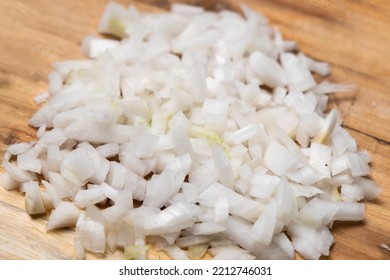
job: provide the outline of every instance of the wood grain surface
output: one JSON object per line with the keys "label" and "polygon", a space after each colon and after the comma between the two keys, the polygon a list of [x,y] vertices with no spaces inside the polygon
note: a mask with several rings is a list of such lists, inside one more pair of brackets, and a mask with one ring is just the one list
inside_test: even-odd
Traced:
{"label": "wood grain surface", "polygon": [[[382,250],[377,246],[382,243],[390,244],[390,44],[390,2],[386,0],[327,0],[246,0],[241,2],[267,16],[272,25],[277,25],[285,38],[296,40],[301,51],[317,59],[329,62],[332,70],[331,81],[355,84],[357,88],[353,93],[331,95],[330,107],[337,107],[341,113],[343,124],[357,141],[360,149],[365,149],[372,154],[372,179],[385,189],[380,197],[366,204],[366,214],[363,222],[336,223],[333,229],[335,240],[329,259],[390,259],[390,253]],[[97,24],[106,4],[107,0],[0,0],[0,157],[8,145],[36,139],[36,130],[27,125],[28,120],[38,108],[33,101],[33,97],[47,90],[47,76],[51,70],[52,63],[72,59],[82,59],[80,44],[84,36],[97,33]],[[46,217],[31,218],[25,211],[23,196],[15,191],[8,192],[0,187],[0,259],[76,259],[76,254],[73,248],[74,231],[67,229],[45,233]],[[169,8],[171,1],[165,0],[131,1],[119,0],[126,5],[133,3],[142,11],[158,11]],[[212,10],[228,9],[239,10],[238,0],[215,1],[188,0],[183,2],[200,5]],[[86,259],[119,259],[125,257],[117,250],[104,255],[88,254]],[[150,258],[167,258],[152,251]]]}

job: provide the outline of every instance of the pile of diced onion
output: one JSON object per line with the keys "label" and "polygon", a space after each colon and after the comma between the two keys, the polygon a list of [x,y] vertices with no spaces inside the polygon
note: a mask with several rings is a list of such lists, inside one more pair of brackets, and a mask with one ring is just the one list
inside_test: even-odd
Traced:
{"label": "pile of diced onion", "polygon": [[358,151],[356,142],[342,127],[336,110],[326,113],[329,93],[351,90],[351,86],[327,82],[324,77],[329,74],[328,65],[308,57],[298,51],[295,42],[284,40],[278,30],[268,25],[266,18],[246,7],[242,7],[242,15],[229,11],[213,12],[182,4],[174,4],[168,13],[139,13],[133,5],[127,9],[115,3],[109,3],[98,26],[101,33],[117,36],[119,40],[87,36],[82,45],[82,51],[90,60],[57,62],[49,76],[49,92],[36,97],[36,103],[45,103],[31,118],[29,124],[37,129],[37,141],[10,145],[4,153],[3,166],[6,172],[0,175],[0,184],[8,190],[17,189],[24,193],[27,212],[32,215],[49,213],[47,231],[68,227],[75,228],[75,249],[77,258],[84,258],[86,251],[101,253],[122,249],[128,259],[147,259],[149,247],[166,252],[173,259],[198,259],[207,256],[217,259],[293,259],[296,251],[306,259],[316,259],[328,254],[334,241],[330,229],[335,221],[359,221],[364,219],[364,200],[374,199],[383,189],[368,178],[370,157],[366,151]]}

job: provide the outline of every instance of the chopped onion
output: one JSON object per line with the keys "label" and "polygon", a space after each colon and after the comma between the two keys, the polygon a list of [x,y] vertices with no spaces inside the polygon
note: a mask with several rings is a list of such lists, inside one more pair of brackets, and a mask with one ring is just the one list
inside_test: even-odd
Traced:
{"label": "chopped onion", "polygon": [[17,189],[19,186],[19,182],[13,179],[9,173],[0,173],[0,185],[4,187],[4,189],[9,190]]}
{"label": "chopped onion", "polygon": [[26,153],[32,147],[32,143],[16,143],[18,144],[13,144],[7,147],[7,152],[12,155],[17,155]]}
{"label": "chopped onion", "polygon": [[45,100],[46,102],[49,96],[49,94],[50,93],[46,92],[44,93],[43,93],[39,95],[34,98],[35,103],[38,105],[45,102]]}
{"label": "chopped onion", "polygon": [[257,241],[265,245],[269,245],[271,242],[274,235],[274,232],[277,220],[277,206],[275,201],[273,198],[265,208],[262,213],[254,224],[251,231],[252,238]]}
{"label": "chopped onion", "polygon": [[298,52],[296,43],[283,39],[277,28],[270,27],[265,17],[242,5],[242,14],[225,11],[214,13],[201,8],[184,4],[173,4],[170,13],[140,13],[133,5],[127,9],[111,1],[102,16],[98,29],[101,33],[113,35],[119,39],[86,36],[80,49],[90,60],[57,62],[49,76],[48,92],[34,98],[37,104],[43,103],[28,123],[38,129],[36,141],[10,145],[5,152],[2,164],[6,173],[0,173],[0,184],[7,190],[18,189],[25,194],[26,210],[30,215],[49,213],[47,231],[62,227],[75,227],[75,256],[83,259],[87,251],[102,254],[109,250],[123,250],[127,259],[146,259],[151,244],[176,259],[200,259],[209,251],[213,259],[293,259],[296,251],[309,260],[329,255],[333,239],[330,229],[334,221],[359,221],[364,219],[364,200],[372,200],[384,190],[365,176],[370,174],[370,157],[367,152],[359,152],[356,142],[342,126],[336,108],[326,113],[328,93],[352,90],[350,85],[328,83],[324,78],[317,84],[312,72],[325,76],[329,74],[329,65]]}
{"label": "chopped onion", "polygon": [[36,173],[40,173],[41,171],[42,166],[42,162],[40,159],[29,156],[24,154],[20,154],[17,158],[17,166],[22,169],[25,170],[31,171]]}
{"label": "chopped onion", "polygon": [[249,63],[254,72],[259,76],[260,81],[267,85],[272,87],[281,86],[286,86],[286,77],[282,67],[275,60],[260,52],[256,51],[251,54],[249,59]]}
{"label": "chopped onion", "polygon": [[293,54],[289,53],[282,53],[280,59],[282,64],[286,75],[288,85],[290,90],[298,92],[301,91],[305,91],[311,88],[316,84],[313,77],[308,69],[305,64],[301,63],[298,57]]}
{"label": "chopped onion", "polygon": [[297,168],[299,162],[296,157],[292,156],[294,155],[288,151],[288,149],[276,141],[271,142],[265,151],[263,160],[266,167],[273,172],[278,175],[284,174]]}
{"label": "chopped onion", "polygon": [[51,230],[56,228],[67,227],[71,227],[75,226],[81,212],[79,208],[72,203],[71,202],[61,201],[56,207],[51,214],[46,228],[47,230]]}
{"label": "chopped onion", "polygon": [[39,189],[39,187],[38,182],[34,181],[24,183],[23,188],[26,194],[25,197],[25,202],[26,210],[30,215],[41,214],[46,213],[46,211],[41,193]]}
{"label": "chopped onion", "polygon": [[93,36],[88,36],[86,37],[85,37],[82,43],[81,50],[81,52],[85,55],[90,58],[96,58],[99,54],[100,53],[112,48],[116,47],[120,44],[115,40],[98,38]]}
{"label": "chopped onion", "polygon": [[89,250],[96,253],[104,253],[106,245],[106,237],[105,232],[104,225],[101,220],[96,219],[100,217],[94,217],[93,218],[93,213],[88,213],[89,212],[95,212],[93,211],[88,211],[93,208],[87,208],[86,212],[81,212],[78,217],[76,225],[76,240],[77,238],[85,250]]}
{"label": "chopped onion", "polygon": [[357,178],[356,184],[361,188],[364,194],[364,198],[367,200],[371,200],[375,198],[382,192],[383,192],[383,188],[375,183],[371,180],[363,177],[359,177],[361,178]]}
{"label": "chopped onion", "polygon": [[198,260],[202,258],[207,252],[207,250],[209,246],[208,244],[198,244],[196,245],[191,246],[188,248],[188,252],[187,254],[190,259],[194,260]]}
{"label": "chopped onion", "polygon": [[238,246],[217,246],[219,247],[214,247],[210,249],[210,253],[213,255],[213,259],[218,260],[252,260],[256,259],[256,257],[248,252],[248,251],[243,249]]}

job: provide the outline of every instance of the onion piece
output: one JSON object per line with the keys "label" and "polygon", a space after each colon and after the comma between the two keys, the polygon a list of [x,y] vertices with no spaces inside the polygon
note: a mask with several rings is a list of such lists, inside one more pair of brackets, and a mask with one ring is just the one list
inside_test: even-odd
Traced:
{"label": "onion piece", "polygon": [[256,51],[251,54],[249,59],[249,63],[253,70],[259,77],[260,81],[269,86],[273,87],[278,86],[282,86],[286,85],[286,77],[284,72],[281,66],[277,62],[261,52]]}
{"label": "onion piece", "polygon": [[119,46],[119,42],[115,40],[100,38],[93,36],[88,36],[84,38],[84,39],[81,46],[81,52],[86,56],[90,58],[96,58],[99,54],[100,53],[112,48]]}
{"label": "onion piece", "polygon": [[364,159],[360,154],[356,153],[347,153],[347,162],[352,176],[355,177],[365,176],[370,174],[370,169],[368,165]]}
{"label": "onion piece", "polygon": [[127,246],[124,248],[124,252],[126,259],[131,260],[139,260],[146,259],[147,252],[150,248],[150,246],[148,245],[130,245],[132,246]]}
{"label": "onion piece", "polygon": [[229,213],[236,215],[251,221],[255,220],[258,216],[263,207],[261,203],[251,200],[235,192],[229,188],[221,184],[217,183],[213,183],[213,184],[199,195],[199,204],[210,207],[215,207],[219,197],[227,196],[229,204]]}
{"label": "onion piece", "polygon": [[275,141],[272,141],[269,145],[265,151],[263,159],[264,165],[277,175],[281,175],[293,170],[298,164],[298,160],[289,152],[287,148]]}
{"label": "onion piece", "polygon": [[102,201],[107,198],[106,197],[102,189],[100,188],[93,188],[91,189],[78,191],[78,192],[74,199],[75,205],[76,205],[80,208],[84,208],[88,206],[89,205],[93,205]]}
{"label": "onion piece", "polygon": [[189,258],[184,250],[180,249],[181,248],[175,245],[171,245],[169,246],[164,246],[162,249],[163,251],[167,253],[170,258],[177,260],[188,260]]}
{"label": "onion piece", "polygon": [[300,63],[299,58],[294,55],[290,53],[283,53],[280,57],[281,63],[286,74],[286,79],[290,90],[296,92],[305,91],[311,88],[316,84],[310,72],[305,64]]}
{"label": "onion piece", "polygon": [[14,165],[9,162],[11,155],[7,151],[4,155],[4,156],[2,164],[7,173],[10,175],[13,180],[23,183],[22,182],[34,181],[36,178],[35,174],[25,170],[21,169]]}
{"label": "onion piece", "polygon": [[49,93],[47,92],[45,92],[35,97],[34,98],[35,103],[38,105],[42,103],[46,102],[49,96]]}
{"label": "onion piece", "polygon": [[367,200],[371,200],[375,198],[381,193],[382,193],[384,189],[380,186],[375,183],[371,180],[363,177],[359,178],[358,177],[356,184],[362,189],[364,194],[364,198]]}
{"label": "onion piece", "polygon": [[40,192],[38,182],[34,181],[32,181],[23,184],[23,188],[26,193],[25,196],[25,203],[26,211],[31,215],[41,214],[46,213],[46,210],[44,205],[42,196]]}
{"label": "onion piece", "polygon": [[326,144],[329,140],[338,121],[338,114],[337,112],[334,108],[328,115],[322,125],[321,129],[319,133],[315,138],[315,141],[321,144]]}
{"label": "onion piece", "polygon": [[32,143],[16,143],[18,144],[13,144],[8,146],[6,150],[9,154],[13,155],[17,155],[26,153],[32,146]]}
{"label": "onion piece", "polygon": [[218,172],[219,181],[224,185],[230,188],[232,188],[234,183],[234,179],[233,170],[231,164],[226,155],[222,147],[220,146],[214,146],[212,150],[213,160]]}
{"label": "onion piece", "polygon": [[41,171],[42,166],[42,162],[40,159],[29,156],[24,154],[21,154],[17,156],[17,166],[22,169],[24,170],[31,171],[36,173],[40,173]]}
{"label": "onion piece", "polygon": [[333,239],[329,232],[327,228],[323,226],[316,230],[317,229],[301,224],[293,223],[288,226],[288,232],[291,234],[292,238],[293,245],[296,251],[301,254],[304,258],[309,259],[318,259],[322,255],[328,255],[330,246],[333,244]]}
{"label": "onion piece", "polygon": [[52,212],[49,218],[46,230],[52,230],[58,228],[67,227],[71,227],[75,226],[78,219],[81,213],[80,209],[73,204],[74,203],[63,201],[61,201]]}
{"label": "onion piece", "polygon": [[248,251],[243,249],[238,246],[217,246],[219,247],[214,247],[210,249],[210,253],[213,255],[213,259],[216,260],[233,260],[231,259],[238,260],[254,260],[256,257],[248,252]]}
{"label": "onion piece", "polygon": [[97,208],[95,212],[93,206],[89,206],[86,211],[79,213],[76,225],[76,239],[78,239],[84,249],[97,253],[102,253],[105,251],[106,243],[106,238],[105,231],[103,223],[99,220],[100,216],[96,217],[91,217],[100,212],[98,212]]}
{"label": "onion piece", "polygon": [[9,173],[3,172],[5,173],[0,173],[0,184],[4,189],[9,190],[13,190],[18,188],[19,186],[19,182],[15,180],[11,177]]}
{"label": "onion piece", "polygon": [[319,62],[307,56],[302,53],[299,53],[298,56],[299,59],[306,65],[309,70],[317,73],[323,76],[329,75],[330,73],[329,65],[327,63],[323,62]]}
{"label": "onion piece", "polygon": [[265,245],[269,245],[271,242],[273,237],[276,224],[277,220],[277,207],[276,202],[273,198],[264,209],[262,213],[254,224],[251,231],[251,237],[255,240]]}
{"label": "onion piece", "polygon": [[115,2],[109,2],[107,5],[105,10],[101,18],[98,29],[100,33],[112,34],[121,37],[125,37],[125,31],[127,24],[126,18],[128,15],[128,11],[119,4]]}
{"label": "onion piece", "polygon": [[207,252],[209,245],[207,244],[199,244],[191,246],[190,246],[187,251],[187,254],[190,259],[195,260],[200,260]]}

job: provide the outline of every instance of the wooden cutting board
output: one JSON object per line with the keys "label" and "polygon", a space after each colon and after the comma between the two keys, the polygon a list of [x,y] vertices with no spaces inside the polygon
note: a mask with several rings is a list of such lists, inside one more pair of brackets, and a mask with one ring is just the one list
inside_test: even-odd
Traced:
{"label": "wooden cutting board", "polygon": [[[244,0],[243,3],[269,17],[271,23],[278,26],[285,38],[297,40],[301,51],[317,59],[330,62],[332,71],[331,81],[355,84],[357,88],[356,92],[331,95],[329,107],[337,107],[341,113],[343,124],[357,141],[360,149],[365,149],[372,154],[372,178],[385,189],[380,197],[366,204],[366,215],[363,222],[337,223],[333,229],[335,240],[329,259],[390,259],[390,253],[377,248],[380,243],[390,244],[390,79],[390,5],[388,0],[337,1],[309,0],[300,1],[288,0]],[[36,139],[36,131],[27,125],[27,121],[37,108],[33,101],[33,97],[47,90],[47,79],[52,63],[65,60],[83,58],[80,52],[80,44],[84,36],[96,33],[98,22],[106,4],[107,0],[72,0],[62,1],[40,0],[1,0],[0,5],[0,100],[0,155],[2,156],[7,145]],[[7,192],[0,188],[0,259],[75,259],[73,244],[74,232],[70,229],[62,230],[45,233],[46,217],[32,218],[25,212],[23,195],[13,191]],[[170,0],[131,1],[120,0],[124,4],[134,3],[142,11],[156,11],[169,8]],[[229,9],[238,10],[238,2],[233,0],[215,1],[188,0],[187,3],[202,5],[212,10]],[[88,254],[87,259],[112,259],[123,258],[123,254],[119,251],[102,255]],[[164,257],[152,252],[151,258]]]}

